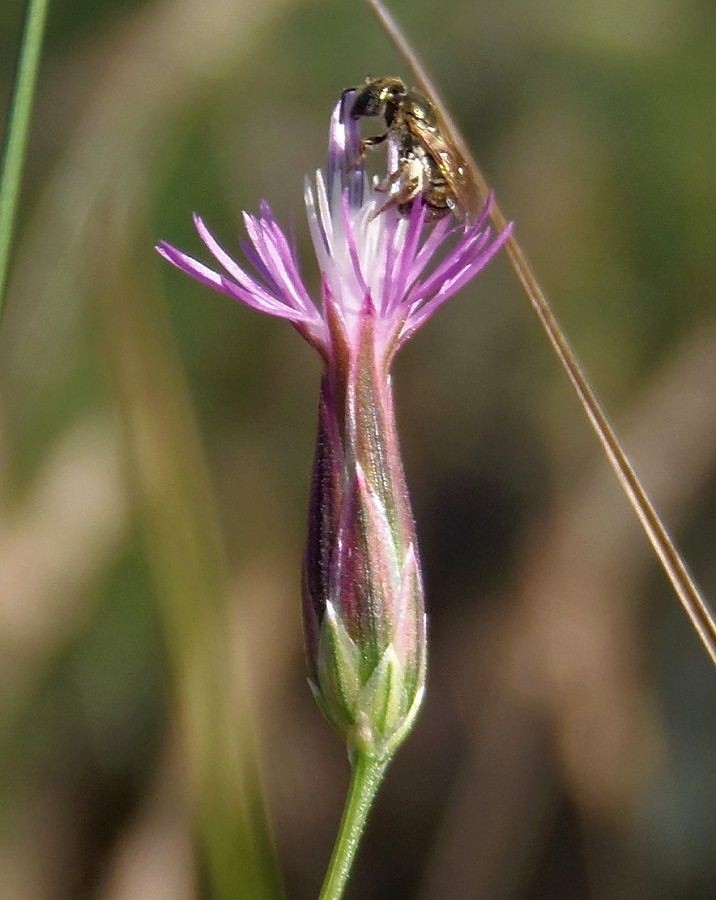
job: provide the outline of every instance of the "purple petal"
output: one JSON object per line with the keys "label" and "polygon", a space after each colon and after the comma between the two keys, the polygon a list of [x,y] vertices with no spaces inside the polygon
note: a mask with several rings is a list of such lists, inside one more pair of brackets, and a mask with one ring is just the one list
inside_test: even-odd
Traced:
{"label": "purple petal", "polygon": [[324,258],[330,255],[331,249],[331,245],[325,230],[322,219],[317,209],[312,186],[310,180],[307,176],[304,181],[304,203],[306,210],[307,219],[315,251],[320,265],[324,262]]}
{"label": "purple petal", "polygon": [[[393,294],[392,286],[393,280],[393,272],[396,261],[399,257],[400,251],[398,244],[399,225],[400,221],[397,212],[386,211],[382,213],[384,226],[382,238],[386,246],[381,308],[381,313],[386,313],[390,307]],[[389,222],[385,225],[387,215],[391,215]]]}
{"label": "purple petal", "polygon": [[411,275],[411,281],[415,281],[428,263],[429,263],[439,246],[446,240],[457,230],[453,225],[450,217],[445,217],[433,226],[432,230],[423,245],[418,252],[414,260]]}
{"label": "purple petal", "polygon": [[221,264],[237,283],[240,288],[250,292],[265,303],[271,305],[277,302],[277,298],[270,293],[261,285],[249,276],[229,255],[219,244],[210,232],[199,215],[194,214],[194,223],[200,237],[217,261]]}
{"label": "purple petal", "polygon": [[[244,212],[244,219],[249,236],[271,280],[275,283],[284,302],[294,308],[308,313],[309,317],[315,318],[315,309],[309,299],[301,278],[293,279],[286,264],[291,267],[293,263],[290,252],[284,253],[277,243],[271,227],[271,220],[254,217]],[[270,216],[270,209],[267,204],[263,204],[263,208]],[[306,299],[310,306],[310,310],[306,310]]]}
{"label": "purple petal", "polygon": [[353,269],[361,293],[366,297],[370,292],[361,270],[361,260],[355,240],[349,203],[349,195],[347,190],[342,193],[342,202],[341,207],[344,232]]}
{"label": "purple petal", "polygon": [[388,307],[389,311],[400,305],[405,296],[406,283],[413,266],[419,241],[422,234],[426,216],[426,211],[422,202],[414,201],[408,221],[407,232],[404,239],[403,244],[398,256],[399,268],[394,278],[392,287],[388,296]]}
{"label": "purple petal", "polygon": [[301,307],[308,312],[315,312],[315,308],[304,285],[299,269],[295,250],[278,224],[275,220],[270,220],[265,223],[272,233],[290,281],[295,290],[296,297]]}
{"label": "purple petal", "polygon": [[424,282],[417,281],[409,293],[411,302],[427,297],[443,283],[457,272],[461,270],[476,249],[481,249],[490,236],[491,232],[488,228],[482,232],[478,230],[468,232],[429,276]]}
{"label": "purple petal", "polygon": [[268,269],[250,241],[242,238],[239,241],[239,245],[243,254],[256,272],[260,279],[266,289],[275,294],[280,293],[280,288],[274,281]]}
{"label": "purple petal", "polygon": [[307,317],[271,298],[265,299],[246,289],[210,269],[202,263],[194,259],[166,242],[162,241],[155,247],[158,253],[182,271],[201,283],[212,288],[253,309],[277,317],[286,318],[296,322],[305,321]]}
{"label": "purple petal", "polygon": [[165,241],[160,241],[155,248],[159,254],[179,269],[196,280],[214,289],[225,292],[222,277],[202,263],[185,254]]}
{"label": "purple petal", "polygon": [[352,207],[360,207],[363,201],[365,182],[364,168],[361,152],[361,142],[358,123],[350,117],[350,112],[356,92],[352,89],[344,91],[332,114],[329,130],[328,161],[328,193],[331,197],[337,187],[341,192],[348,191],[349,202]]}
{"label": "purple petal", "polygon": [[512,222],[505,228],[486,249],[479,253],[447,282],[443,285],[438,293],[429,301],[421,305],[415,303],[401,334],[400,339],[401,345],[406,340],[434,314],[440,306],[449,299],[479,272],[492,258],[499,251],[510,235],[512,230]]}

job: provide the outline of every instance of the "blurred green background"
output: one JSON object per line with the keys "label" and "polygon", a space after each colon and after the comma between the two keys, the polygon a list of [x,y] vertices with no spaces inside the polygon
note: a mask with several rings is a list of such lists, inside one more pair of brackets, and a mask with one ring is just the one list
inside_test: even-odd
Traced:
{"label": "blurred green background", "polygon": [[[282,222],[293,220],[308,279],[317,286],[302,211],[302,177],[324,163],[329,111],[341,90],[371,74],[406,74],[367,8],[341,0],[56,0],[51,7],[0,351],[0,896],[11,899],[271,897],[265,880],[218,888],[212,867],[271,869],[270,840],[250,838],[263,790],[287,897],[312,898],[318,891],[342,805],[348,771],[344,750],[315,707],[303,675],[299,581],[319,374],[319,361],[287,325],[252,314],[170,270],[151,249],[159,237],[201,255],[189,214],[199,210],[226,245],[242,230],[240,211],[268,198]],[[399,422],[422,548],[430,614],[431,654],[428,695],[418,727],[391,767],[358,858],[350,898],[620,899],[707,900],[716,896],[716,678],[640,531],[508,265],[502,257],[403,350],[395,375]],[[716,254],[714,248],[716,101],[715,6],[706,0],[492,2],[395,0],[392,7],[450,101],[636,465],[708,597],[716,595]],[[0,6],[0,101],[7,106],[25,4],[8,0]]]}

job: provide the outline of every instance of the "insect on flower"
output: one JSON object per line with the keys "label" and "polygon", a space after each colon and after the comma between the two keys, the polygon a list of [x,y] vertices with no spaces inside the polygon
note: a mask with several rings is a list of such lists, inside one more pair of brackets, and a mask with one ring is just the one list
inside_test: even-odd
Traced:
{"label": "insect on flower", "polygon": [[357,88],[349,115],[353,120],[379,116],[384,118],[387,128],[383,134],[361,140],[361,160],[368,149],[389,140],[396,159],[384,188],[390,195],[380,211],[393,204],[403,216],[409,214],[415,199],[421,198],[432,221],[452,213],[458,218],[474,223],[484,203],[470,167],[461,154],[438,110],[429,98],[415,89],[409,90],[399,77],[385,76],[376,79],[367,79],[362,87]]}
{"label": "insect on flower", "polygon": [[[455,201],[450,184],[438,195],[437,162],[411,130],[399,133],[405,153],[418,159],[433,179],[409,196],[386,200],[366,173],[358,120],[364,115],[386,115],[391,139],[406,113],[394,96],[391,100],[369,84],[360,92],[344,91],[330,118],[327,174],[320,171],[305,185],[305,206],[320,276],[320,298],[311,294],[301,274],[297,250],[266,202],[257,215],[243,215],[249,240],[241,242],[244,260],[238,261],[220,245],[199,216],[195,218],[198,234],[217,265],[211,267],[163,241],[156,248],[173,265],[200,282],[256,310],[287,320],[320,353],[323,363],[303,581],[303,607],[309,680],[319,705],[353,751],[387,761],[412,727],[424,693],[427,654],[425,609],[416,532],[400,455],[392,392],[391,362],[401,346],[494,257],[510,235],[510,225],[496,236],[487,224],[491,199],[487,197],[480,215],[460,226],[447,216]],[[396,161],[394,142],[390,162]]]}

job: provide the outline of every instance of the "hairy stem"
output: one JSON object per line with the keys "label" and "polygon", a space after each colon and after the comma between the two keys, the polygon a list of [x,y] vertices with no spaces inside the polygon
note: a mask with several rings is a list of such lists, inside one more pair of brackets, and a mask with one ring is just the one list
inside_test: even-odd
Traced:
{"label": "hairy stem", "polygon": [[380,760],[358,753],[353,765],[347,799],[335,844],[322,889],[318,900],[340,900],[347,884],[358,845],[364,831],[368,814],[387,766],[387,760]]}

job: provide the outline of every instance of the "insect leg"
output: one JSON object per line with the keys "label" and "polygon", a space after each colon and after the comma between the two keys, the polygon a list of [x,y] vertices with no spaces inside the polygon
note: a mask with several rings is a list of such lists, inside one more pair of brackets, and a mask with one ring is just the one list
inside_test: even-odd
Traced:
{"label": "insect leg", "polygon": [[368,150],[380,144],[386,140],[388,136],[388,131],[386,133],[372,137],[366,138],[361,140],[360,149],[356,159],[350,164],[346,166],[347,172],[357,168],[362,164],[366,157]]}
{"label": "insect leg", "polygon": [[[401,159],[398,169],[392,173],[380,190],[388,191],[389,195],[386,201],[372,213],[371,220],[391,206],[406,207],[424,190],[424,168],[422,162],[417,157],[412,156]],[[390,189],[397,185],[396,191]]]}

